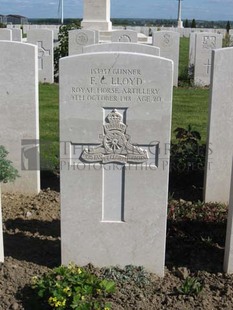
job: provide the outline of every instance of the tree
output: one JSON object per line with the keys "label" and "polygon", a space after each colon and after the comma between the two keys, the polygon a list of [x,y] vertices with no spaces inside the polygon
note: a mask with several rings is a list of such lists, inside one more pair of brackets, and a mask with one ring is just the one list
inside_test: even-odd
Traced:
{"label": "tree", "polygon": [[59,29],[58,40],[59,38],[59,46],[54,49],[54,63],[55,79],[58,79],[59,73],[59,60],[60,58],[68,56],[68,34],[70,30],[78,29],[80,28],[80,24],[78,23],[71,23],[73,24],[65,25],[61,25]]}
{"label": "tree", "polygon": [[184,28],[189,28],[189,23],[187,18],[184,23]]}
{"label": "tree", "polygon": [[230,26],[230,22],[228,21],[226,25],[226,30],[228,35],[231,28]]}
{"label": "tree", "polygon": [[194,18],[191,23],[191,28],[196,28],[196,22]]}

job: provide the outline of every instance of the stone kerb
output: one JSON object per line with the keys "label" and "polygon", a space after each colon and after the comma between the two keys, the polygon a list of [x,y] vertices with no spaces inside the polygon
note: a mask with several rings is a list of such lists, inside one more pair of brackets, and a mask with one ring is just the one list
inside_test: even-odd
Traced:
{"label": "stone kerb", "polygon": [[144,53],[149,55],[160,56],[160,50],[158,47],[145,45],[144,44],[130,43],[103,43],[101,44],[96,44],[90,45],[83,47],[83,53],[103,52],[107,52],[118,51],[136,53]]}
{"label": "stone kerb", "polygon": [[61,225],[62,263],[67,264],[71,261],[84,265],[91,263],[97,266],[110,266],[140,265],[162,277],[164,274],[168,187],[169,163],[169,156],[162,151],[165,145],[170,142],[171,120],[173,61],[151,55],[122,52],[100,52],[67,57],[60,60],[60,103],[61,177]]}
{"label": "stone kerb", "polygon": [[9,153],[8,157],[13,163],[14,167],[18,170],[20,177],[12,183],[2,185],[3,192],[20,192],[26,194],[37,194],[40,190],[39,148],[39,118],[38,95],[38,70],[37,47],[33,45],[10,41],[0,41],[0,53],[2,61],[0,63],[0,93],[1,97],[0,104],[0,140],[2,145],[7,149]]}
{"label": "stone kerb", "polygon": [[231,168],[233,152],[233,141],[232,137],[233,127],[233,107],[232,103],[233,93],[233,47],[229,48],[217,49],[212,51],[212,61],[211,86],[209,108],[208,136],[207,143],[207,152],[205,172],[204,198],[206,202],[214,202],[229,203],[231,173]]}

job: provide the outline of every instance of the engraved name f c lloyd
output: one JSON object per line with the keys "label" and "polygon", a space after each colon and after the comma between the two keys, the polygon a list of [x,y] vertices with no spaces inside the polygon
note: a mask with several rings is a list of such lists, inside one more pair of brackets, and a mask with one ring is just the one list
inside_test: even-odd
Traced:
{"label": "engraved name f c lloyd", "polygon": [[109,163],[136,163],[142,163],[148,160],[148,151],[143,149],[130,143],[130,136],[126,132],[126,125],[122,122],[123,116],[115,109],[106,116],[107,122],[104,126],[103,124],[104,130],[103,140],[101,144],[95,147],[85,148],[80,157],[83,160],[87,162],[100,162],[104,164]]}

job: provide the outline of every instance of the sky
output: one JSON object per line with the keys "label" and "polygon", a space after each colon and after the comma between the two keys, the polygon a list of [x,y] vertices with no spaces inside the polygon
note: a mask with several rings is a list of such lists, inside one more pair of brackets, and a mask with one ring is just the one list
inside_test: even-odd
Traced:
{"label": "sky", "polygon": [[[111,0],[111,17],[116,18],[133,18],[176,19],[178,10],[178,0]],[[182,20],[188,19],[211,20],[228,20],[233,21],[233,0],[182,0]],[[23,15],[29,18],[58,18],[61,16],[58,11],[59,3],[60,0],[0,0],[0,14],[6,15],[11,14]],[[63,0],[64,4],[64,18],[82,18],[83,14],[83,0]]]}

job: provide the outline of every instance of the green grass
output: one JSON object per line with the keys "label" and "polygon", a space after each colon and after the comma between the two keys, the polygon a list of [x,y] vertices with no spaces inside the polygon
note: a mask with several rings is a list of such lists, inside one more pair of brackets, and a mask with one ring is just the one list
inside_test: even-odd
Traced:
{"label": "green grass", "polygon": [[40,140],[41,144],[40,148],[41,154],[41,170],[54,170],[58,166],[59,150],[59,99],[58,92],[59,94],[59,89],[58,85],[54,84],[39,84],[39,97],[40,129]]}
{"label": "green grass", "polygon": [[208,111],[209,90],[205,88],[206,89],[198,88],[187,88],[182,87],[178,88],[174,88],[173,97],[173,102],[172,125],[172,141],[174,142],[175,136],[173,132],[177,127],[181,127],[186,128],[191,124],[192,129],[200,132],[201,136],[201,142],[204,143],[206,142],[207,133]]}
{"label": "green grass", "polygon": [[188,75],[188,70],[189,52],[189,38],[180,38],[180,46],[179,63],[179,81],[183,81],[187,79]]}

